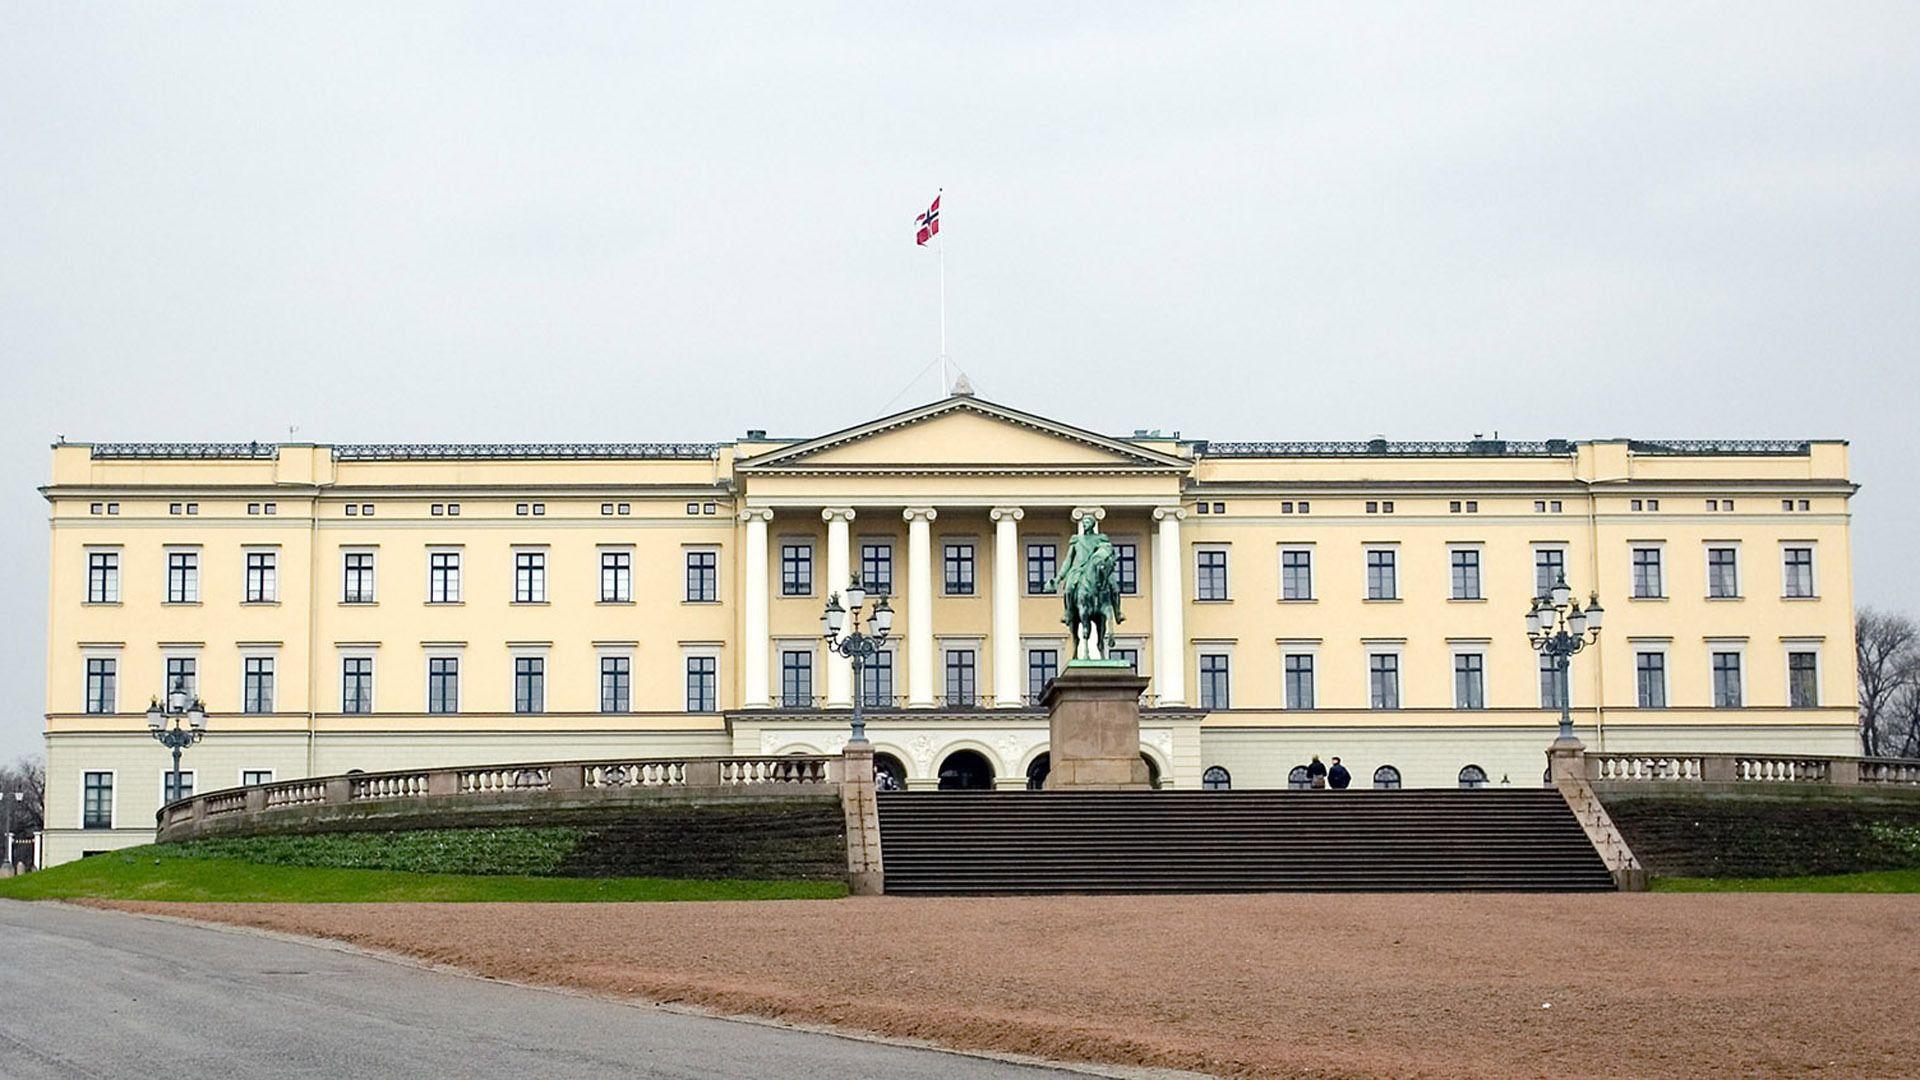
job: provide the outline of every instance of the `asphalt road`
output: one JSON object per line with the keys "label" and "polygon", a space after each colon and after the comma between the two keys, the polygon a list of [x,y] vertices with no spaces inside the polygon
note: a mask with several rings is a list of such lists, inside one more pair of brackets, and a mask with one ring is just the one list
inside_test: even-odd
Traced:
{"label": "asphalt road", "polygon": [[434,972],[358,954],[254,934],[51,904],[0,901],[0,1077],[20,1080],[83,1077],[193,1078],[317,1077],[321,1078],[599,1076],[663,1078],[768,1077],[882,1077],[893,1078],[1061,1077],[1057,1071],[597,1000]]}

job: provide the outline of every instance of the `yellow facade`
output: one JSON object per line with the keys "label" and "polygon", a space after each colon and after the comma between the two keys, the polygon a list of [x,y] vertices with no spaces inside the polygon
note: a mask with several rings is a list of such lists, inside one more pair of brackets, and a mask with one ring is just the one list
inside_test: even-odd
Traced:
{"label": "yellow facade", "polygon": [[[1236,444],[1094,434],[965,395],[818,438],[688,445],[403,447],[61,445],[54,448],[47,710],[50,860],[147,839],[167,763],[141,715],[174,662],[190,661],[213,720],[185,762],[202,792],[269,770],[275,778],[423,765],[638,754],[831,751],[844,743],[851,679],[818,645],[819,616],[838,557],[854,572],[868,544],[889,550],[895,620],[890,703],[871,711],[871,736],[914,786],[931,786],[954,750],[981,754],[1000,786],[1020,786],[1046,743],[1045,717],[1026,701],[1034,651],[1069,655],[1056,597],[1028,591],[1028,545],[1064,542],[1082,512],[1135,553],[1120,642],[1152,677],[1141,748],[1168,785],[1193,788],[1216,765],[1238,786],[1277,786],[1311,754],[1344,756],[1360,787],[1387,765],[1409,786],[1451,786],[1470,764],[1496,782],[1537,783],[1556,718],[1522,627],[1542,551],[1557,552],[1576,594],[1599,593],[1609,617],[1596,645],[1573,660],[1571,700],[1581,736],[1597,748],[1853,752],[1854,701],[1846,446],[1842,443]],[[458,711],[429,711],[429,663],[452,659]],[[624,657],[631,686],[622,711],[603,710],[602,662]],[[516,664],[537,659],[543,686],[537,712],[516,712]],[[1311,658],[1312,701],[1287,708],[1287,656]],[[689,711],[689,662],[713,662],[714,707]],[[1310,595],[1288,599],[1282,584],[1282,553],[1307,552]],[[972,593],[947,591],[947,545],[971,546]],[[458,557],[459,595],[431,603],[433,555]],[[1640,653],[1661,654],[1665,703],[1642,707]],[[1635,550],[1659,552],[1659,596],[1635,599]],[[1708,551],[1732,552],[1733,597],[1709,598]],[[1368,552],[1392,553],[1393,598],[1369,599]],[[811,581],[788,596],[781,554],[791,544],[809,549]],[[689,600],[689,555],[712,555],[714,600]],[[972,702],[948,695],[949,654],[972,653]],[[1792,701],[1788,654],[1814,657],[1813,700]],[[1738,704],[1715,703],[1714,655],[1737,662]],[[1392,656],[1399,707],[1376,708],[1375,657]],[[171,558],[192,555],[198,594],[169,599]],[[371,702],[347,709],[347,660],[371,667]],[[1454,599],[1454,552],[1477,556],[1477,595]],[[1460,654],[1478,656],[1481,701],[1458,701]],[[627,556],[626,590],[604,591],[603,556]],[[540,594],[521,596],[520,558],[538,557]],[[273,682],[246,709],[248,661]],[[347,596],[348,555],[372,569]],[[808,686],[782,681],[801,652]],[[1786,552],[1811,567],[1787,581]]]}

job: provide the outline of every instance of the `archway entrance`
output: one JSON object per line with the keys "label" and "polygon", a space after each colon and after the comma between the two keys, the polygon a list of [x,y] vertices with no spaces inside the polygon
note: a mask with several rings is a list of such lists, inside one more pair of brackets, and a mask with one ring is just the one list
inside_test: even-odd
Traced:
{"label": "archway entrance", "polygon": [[902,762],[892,755],[885,753],[876,753],[874,757],[874,775],[876,791],[897,791],[904,790],[906,786],[906,771]]}
{"label": "archway entrance", "polygon": [[958,750],[948,756],[938,768],[938,785],[940,790],[989,790],[993,788],[994,772],[992,766],[982,754],[972,750]]}
{"label": "archway entrance", "polygon": [[1050,753],[1042,752],[1029,765],[1026,772],[1028,790],[1033,791],[1043,790],[1046,779],[1050,771]]}

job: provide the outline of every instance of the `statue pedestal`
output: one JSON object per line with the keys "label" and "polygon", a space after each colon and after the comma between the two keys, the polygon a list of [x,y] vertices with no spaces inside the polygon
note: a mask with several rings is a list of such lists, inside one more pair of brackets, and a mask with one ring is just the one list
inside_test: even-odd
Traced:
{"label": "statue pedestal", "polygon": [[1044,790],[1113,790],[1150,788],[1147,766],[1141,757],[1139,699],[1149,680],[1134,673],[1125,662],[1110,660],[1073,660],[1047,687],[1040,702],[1048,708],[1050,725],[1049,768]]}

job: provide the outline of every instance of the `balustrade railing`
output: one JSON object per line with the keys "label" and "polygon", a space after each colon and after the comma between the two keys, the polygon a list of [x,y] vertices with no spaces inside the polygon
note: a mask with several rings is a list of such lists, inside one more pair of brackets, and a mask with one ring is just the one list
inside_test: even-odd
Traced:
{"label": "balustrade railing", "polygon": [[1864,758],[1859,763],[1859,782],[1865,784],[1911,784],[1920,785],[1920,759]]}
{"label": "balustrade railing", "polygon": [[1586,752],[1585,756],[1588,781],[1602,783],[1671,782],[1689,783],[1814,784],[1850,785],[1855,784],[1920,785],[1920,759],[1903,759],[1810,755],[1775,755],[1720,753],[1667,754]]}

